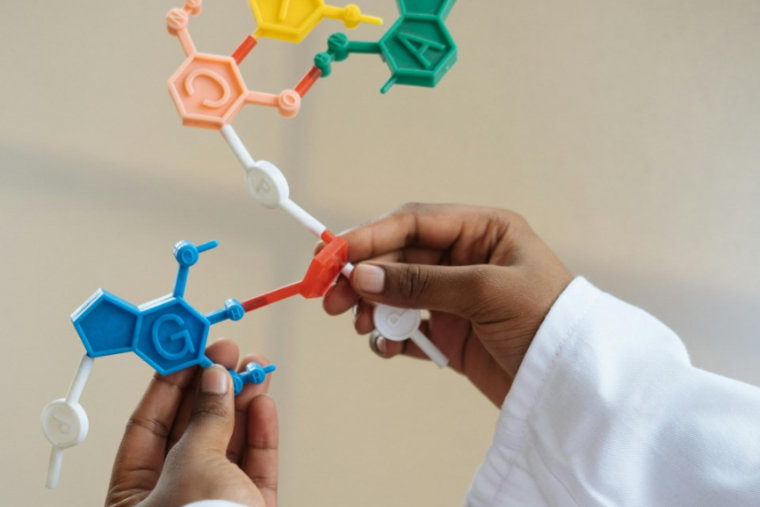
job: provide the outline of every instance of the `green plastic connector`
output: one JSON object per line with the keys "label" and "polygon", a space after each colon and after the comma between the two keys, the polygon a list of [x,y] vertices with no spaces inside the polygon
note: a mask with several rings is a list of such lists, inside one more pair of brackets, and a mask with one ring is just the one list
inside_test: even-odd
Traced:
{"label": "green plastic connector", "polygon": [[445,21],[457,0],[397,0],[401,16],[378,42],[352,42],[343,34],[332,34],[328,40],[328,51],[316,55],[314,64],[322,71],[322,77],[328,77],[332,72],[332,63],[346,60],[351,53],[379,54],[389,67],[392,75],[380,92],[387,93],[394,84],[434,88],[454,65],[458,57],[458,48],[446,26]]}
{"label": "green plastic connector", "polygon": [[347,36],[341,33],[335,33],[328,38],[328,51],[317,54],[314,60],[314,64],[322,73],[322,77],[328,77],[332,72],[332,63],[345,61],[351,53],[370,54],[381,54],[380,44],[372,42],[362,42],[350,41]]}

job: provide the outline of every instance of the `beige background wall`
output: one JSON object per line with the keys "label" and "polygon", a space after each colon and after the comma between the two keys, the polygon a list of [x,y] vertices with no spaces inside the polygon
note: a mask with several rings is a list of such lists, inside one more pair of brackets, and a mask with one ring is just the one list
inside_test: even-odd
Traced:
{"label": "beige background wall", "polygon": [[[459,1],[449,25],[461,47],[460,61],[436,92],[398,87],[384,98],[377,91],[387,78],[387,69],[373,57],[353,57],[308,96],[300,118],[286,122],[271,111],[246,109],[234,124],[257,158],[272,159],[290,178],[294,198],[339,231],[406,201],[456,201],[513,208],[524,214],[570,266],[604,288],[655,313],[682,334],[699,366],[760,385],[760,4],[756,0],[504,1]],[[175,241],[220,239],[222,246],[193,270],[187,297],[201,309],[213,310],[227,297],[243,298],[295,280],[307,266],[313,240],[281,214],[267,214],[246,197],[238,165],[217,134],[181,128],[164,83],[182,60],[179,44],[165,33],[164,14],[180,0],[118,2],[97,0],[27,0],[0,4],[0,276],[4,364],[0,371],[0,505],[90,506],[102,503],[114,453],[127,417],[150,378],[149,368],[131,355],[99,360],[83,399],[91,418],[91,433],[83,445],[66,453],[61,489],[53,493],[42,488],[49,449],[38,427],[39,412],[48,401],[63,395],[82,349],[67,316],[100,285],[138,304],[170,290],[176,267],[170,252]],[[273,391],[282,411],[282,505],[335,505],[441,507],[458,505],[486,448],[497,412],[456,376],[413,361],[377,361],[352,331],[349,318],[324,317],[318,302],[294,300],[214,330],[238,340],[243,350],[265,353],[280,365]],[[251,88],[275,91],[294,84],[337,24],[326,23],[300,47],[265,40],[244,65]],[[191,25],[199,48],[228,54],[254,25],[244,0],[206,0],[207,11]],[[393,0],[363,2],[366,9],[394,20]],[[382,29],[363,28],[356,38],[377,38]]]}

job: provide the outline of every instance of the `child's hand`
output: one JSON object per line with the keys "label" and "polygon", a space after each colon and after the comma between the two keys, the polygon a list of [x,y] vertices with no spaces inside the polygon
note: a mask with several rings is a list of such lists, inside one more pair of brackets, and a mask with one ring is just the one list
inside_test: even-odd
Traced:
{"label": "child's hand", "polygon": [[[336,315],[356,307],[355,326],[360,335],[373,331],[372,303],[382,303],[397,307],[431,310],[431,320],[423,322],[421,329],[449,358],[451,367],[467,376],[495,405],[501,406],[532,340],[554,302],[572,280],[572,275],[519,215],[503,210],[449,205],[415,205],[405,206],[369,224],[352,230],[342,235],[349,245],[349,261],[365,263],[356,268],[350,284],[343,278],[326,297],[323,305],[329,314]],[[402,354],[419,358],[426,358],[411,340],[399,343],[381,339],[376,348],[387,358]]]}
{"label": "child's hand", "polygon": [[[238,362],[238,349],[234,342],[221,339],[209,347],[207,354],[212,361],[223,366],[214,366],[204,371],[186,370],[167,377],[156,375],[129,422],[115,462],[106,503],[106,507],[178,507],[200,500],[226,500],[254,507],[276,507],[278,425],[276,408],[273,401],[264,394],[268,389],[268,381],[259,386],[247,385],[238,398],[234,397],[231,378],[225,368],[234,368]],[[249,362],[268,363],[264,358],[249,355],[240,364],[241,371]]]}

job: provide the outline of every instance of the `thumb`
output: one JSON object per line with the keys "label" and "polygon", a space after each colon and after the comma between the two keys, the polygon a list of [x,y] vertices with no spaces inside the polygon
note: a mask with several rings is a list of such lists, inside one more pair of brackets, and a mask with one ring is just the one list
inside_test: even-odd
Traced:
{"label": "thumb", "polygon": [[472,319],[483,311],[487,311],[488,301],[493,301],[499,286],[499,280],[503,278],[502,270],[507,268],[486,265],[468,266],[447,266],[433,265],[372,263],[374,264],[361,264],[355,268],[352,277],[352,287],[366,300],[401,308],[425,309],[450,313],[465,318]]}
{"label": "thumb", "polygon": [[234,429],[234,399],[231,376],[223,367],[214,364],[203,372],[200,384],[186,433],[182,438],[186,441],[187,449],[192,452],[217,453],[224,457]]}

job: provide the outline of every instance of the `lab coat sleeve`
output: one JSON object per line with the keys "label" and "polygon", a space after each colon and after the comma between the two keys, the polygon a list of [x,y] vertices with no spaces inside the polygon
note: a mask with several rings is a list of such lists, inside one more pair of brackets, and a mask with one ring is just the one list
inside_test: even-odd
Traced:
{"label": "lab coat sleeve", "polygon": [[547,316],[529,350],[506,399],[498,421],[493,441],[467,495],[466,507],[504,507],[511,506],[550,507],[597,506],[634,507],[760,507],[760,389],[695,368],[690,361],[684,345],[672,331],[649,314],[598,290],[583,278],[578,278],[565,290]]}

